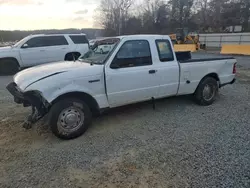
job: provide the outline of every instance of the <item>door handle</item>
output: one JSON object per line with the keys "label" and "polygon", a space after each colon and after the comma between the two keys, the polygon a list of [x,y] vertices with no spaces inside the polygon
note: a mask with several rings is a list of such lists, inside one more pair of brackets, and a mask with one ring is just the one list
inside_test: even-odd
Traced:
{"label": "door handle", "polygon": [[158,71],[155,70],[149,70],[149,74],[154,74]]}
{"label": "door handle", "polygon": [[40,50],[40,52],[45,52],[45,50]]}

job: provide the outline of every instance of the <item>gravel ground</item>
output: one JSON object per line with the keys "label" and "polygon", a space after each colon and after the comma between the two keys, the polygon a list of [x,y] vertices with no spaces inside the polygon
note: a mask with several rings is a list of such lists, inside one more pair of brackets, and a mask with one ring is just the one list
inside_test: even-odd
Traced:
{"label": "gravel ground", "polygon": [[90,128],[84,135],[77,139],[68,141],[62,141],[53,136],[48,127],[42,121],[28,131],[21,128],[22,121],[28,114],[29,110],[13,103],[12,98],[4,89],[4,85],[10,81],[12,77],[0,77],[0,187],[83,187],[139,187],[143,188],[150,187],[189,188],[221,187],[228,188],[232,187],[243,188],[250,188],[250,113],[250,70],[239,62],[238,81],[234,84],[221,89],[218,100],[213,105],[206,107],[199,106],[193,103],[189,97],[176,97],[157,101],[155,111],[149,102],[137,104],[115,109],[95,120]]}

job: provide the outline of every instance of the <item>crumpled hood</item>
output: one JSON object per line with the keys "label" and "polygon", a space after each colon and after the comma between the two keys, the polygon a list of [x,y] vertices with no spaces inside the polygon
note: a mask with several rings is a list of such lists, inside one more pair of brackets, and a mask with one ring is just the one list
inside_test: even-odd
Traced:
{"label": "crumpled hood", "polygon": [[91,65],[88,63],[86,63],[78,61],[74,62],[70,61],[64,61],[62,62],[52,63],[44,65],[37,66],[30,68],[29,68],[18,73],[14,76],[14,82],[23,90],[24,90],[30,85],[33,83],[46,78],[60,74],[69,73],[75,77],[88,76],[96,75],[101,73],[103,71],[102,67],[104,66],[100,65]]}

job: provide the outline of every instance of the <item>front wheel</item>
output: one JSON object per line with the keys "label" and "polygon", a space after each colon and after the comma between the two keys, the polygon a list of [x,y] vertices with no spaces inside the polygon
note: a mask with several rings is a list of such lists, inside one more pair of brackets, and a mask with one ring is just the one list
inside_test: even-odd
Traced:
{"label": "front wheel", "polygon": [[200,105],[207,106],[212,104],[216,99],[218,91],[218,85],[217,81],[213,78],[212,77],[208,77],[204,79],[203,79],[196,90],[194,95],[196,102]]}
{"label": "front wheel", "polygon": [[82,101],[78,99],[75,99],[65,98],[61,100],[60,100],[53,105],[50,111],[50,115],[49,122],[52,132],[59,138],[64,139],[72,139],[81,136],[88,128],[88,127],[91,123],[92,115],[90,110],[88,106]]}
{"label": "front wheel", "polygon": [[11,58],[7,58],[5,59],[1,59],[0,62],[0,75],[11,75],[16,74],[19,70],[19,65],[17,61]]}

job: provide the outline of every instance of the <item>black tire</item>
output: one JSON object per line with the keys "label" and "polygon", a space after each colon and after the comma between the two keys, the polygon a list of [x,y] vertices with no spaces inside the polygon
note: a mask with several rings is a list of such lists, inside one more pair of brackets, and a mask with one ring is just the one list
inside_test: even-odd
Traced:
{"label": "black tire", "polygon": [[[199,105],[207,106],[212,104],[216,99],[218,92],[218,85],[217,80],[211,77],[207,77],[203,79],[198,86],[194,94],[195,100]],[[206,87],[210,88],[208,93],[212,94],[210,95],[212,96],[208,97],[204,96],[204,93],[206,88],[204,87]]]}
{"label": "black tire", "polygon": [[68,53],[67,55],[66,53],[65,60],[68,61],[72,61],[77,60],[80,56],[80,54],[78,53]]}
{"label": "black tire", "polygon": [[[61,139],[67,140],[70,139],[76,138],[80,136],[85,133],[92,121],[92,114],[90,110],[90,109],[86,103],[78,99],[70,98],[63,98],[54,104],[51,108],[49,118],[49,124],[54,135]],[[84,118],[83,122],[79,120],[81,122],[78,127],[69,129],[62,126],[64,125],[61,124],[67,124],[66,121],[67,123],[66,117],[70,115],[69,114],[65,115],[65,110],[69,113],[75,114],[75,110],[80,112],[79,114],[83,113],[84,114]],[[68,126],[72,126],[73,125],[69,123]],[[74,109],[71,111],[66,109]],[[61,119],[64,117],[64,120]]]}
{"label": "black tire", "polygon": [[5,58],[7,59],[1,59],[0,62],[0,74],[3,75],[11,75],[16,74],[19,70],[19,66],[18,62],[14,59],[10,58]]}

